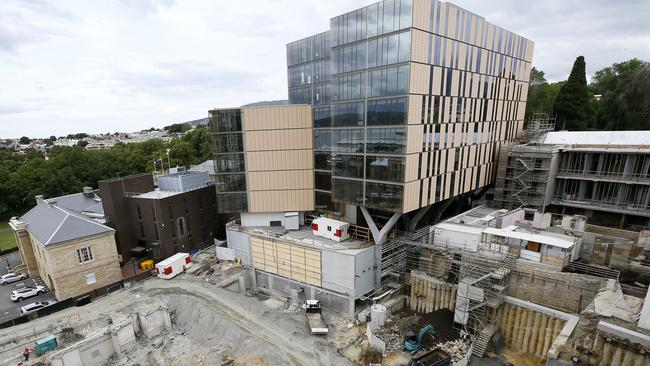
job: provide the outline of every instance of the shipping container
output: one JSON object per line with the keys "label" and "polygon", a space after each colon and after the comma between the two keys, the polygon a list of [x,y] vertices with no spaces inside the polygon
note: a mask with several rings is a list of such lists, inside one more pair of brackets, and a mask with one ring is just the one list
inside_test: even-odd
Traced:
{"label": "shipping container", "polygon": [[327,218],[318,218],[313,220],[312,224],[312,228],[313,234],[319,236],[332,240],[339,242],[343,241],[349,238],[349,234],[348,231],[349,227],[349,223],[344,222]]}

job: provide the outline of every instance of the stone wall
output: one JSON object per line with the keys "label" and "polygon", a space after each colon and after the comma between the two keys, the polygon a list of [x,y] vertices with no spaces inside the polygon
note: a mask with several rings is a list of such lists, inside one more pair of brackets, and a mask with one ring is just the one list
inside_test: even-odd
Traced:
{"label": "stone wall", "polygon": [[[39,271],[43,280],[50,288],[59,301],[79,296],[120,281],[122,278],[113,231],[112,232],[63,243],[44,246],[32,235],[32,239],[39,267]],[[79,263],[77,248],[91,247],[93,260],[83,263]],[[93,274],[95,282],[92,284]]]}
{"label": "stone wall", "polygon": [[506,294],[513,297],[569,312],[578,313],[591,303],[598,292],[606,284],[606,279],[592,276],[554,271],[531,262],[525,264],[517,263],[509,278]]}

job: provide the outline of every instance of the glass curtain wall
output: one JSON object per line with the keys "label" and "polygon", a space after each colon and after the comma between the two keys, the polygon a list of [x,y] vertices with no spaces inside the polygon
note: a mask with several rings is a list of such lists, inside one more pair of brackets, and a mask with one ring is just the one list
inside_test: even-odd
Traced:
{"label": "glass curtain wall", "polygon": [[332,201],[331,184],[331,172],[332,168],[331,157],[331,96],[330,37],[329,31],[287,44],[287,52],[289,99],[289,104],[311,104],[313,108],[314,148],[315,183],[315,208],[332,212],[339,210]]}
{"label": "glass curtain wall", "polygon": [[330,161],[333,169],[332,190],[334,200],[389,211],[402,211],[402,201],[406,146],[406,119],[411,41],[411,26],[412,0],[386,0],[331,19],[330,35],[332,46],[331,55],[332,73],[331,132],[328,136],[332,153]]}
{"label": "glass curtain wall", "polygon": [[240,108],[230,110],[213,110],[209,112],[209,124],[212,136],[214,165],[216,177],[217,207],[219,212],[238,212],[247,211],[246,179],[241,114]]}

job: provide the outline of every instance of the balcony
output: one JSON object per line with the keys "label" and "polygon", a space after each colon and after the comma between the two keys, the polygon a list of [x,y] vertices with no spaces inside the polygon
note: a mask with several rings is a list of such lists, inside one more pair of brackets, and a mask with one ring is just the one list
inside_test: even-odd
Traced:
{"label": "balcony", "polygon": [[632,214],[646,217],[650,217],[650,206],[640,205],[639,204],[611,202],[598,200],[585,199],[569,195],[563,196],[553,196],[552,204],[563,206],[565,206],[604,211],[608,211],[623,214]]}
{"label": "balcony", "polygon": [[621,172],[606,172],[594,171],[574,170],[567,169],[563,170],[559,170],[556,174],[556,178],[588,180],[591,181],[602,181],[639,184],[650,185],[650,176],[641,174],[625,174]]}

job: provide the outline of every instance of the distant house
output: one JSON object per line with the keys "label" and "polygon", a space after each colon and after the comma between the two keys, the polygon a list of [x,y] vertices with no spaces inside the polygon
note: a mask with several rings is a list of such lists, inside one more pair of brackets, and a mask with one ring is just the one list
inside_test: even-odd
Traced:
{"label": "distant house", "polygon": [[78,297],[120,281],[122,277],[115,241],[115,230],[103,224],[104,218],[101,200],[88,186],[82,193],[48,199],[36,195],[36,206],[19,218],[15,217],[10,220],[10,226],[14,231],[21,257],[31,277],[38,274],[59,301]]}

